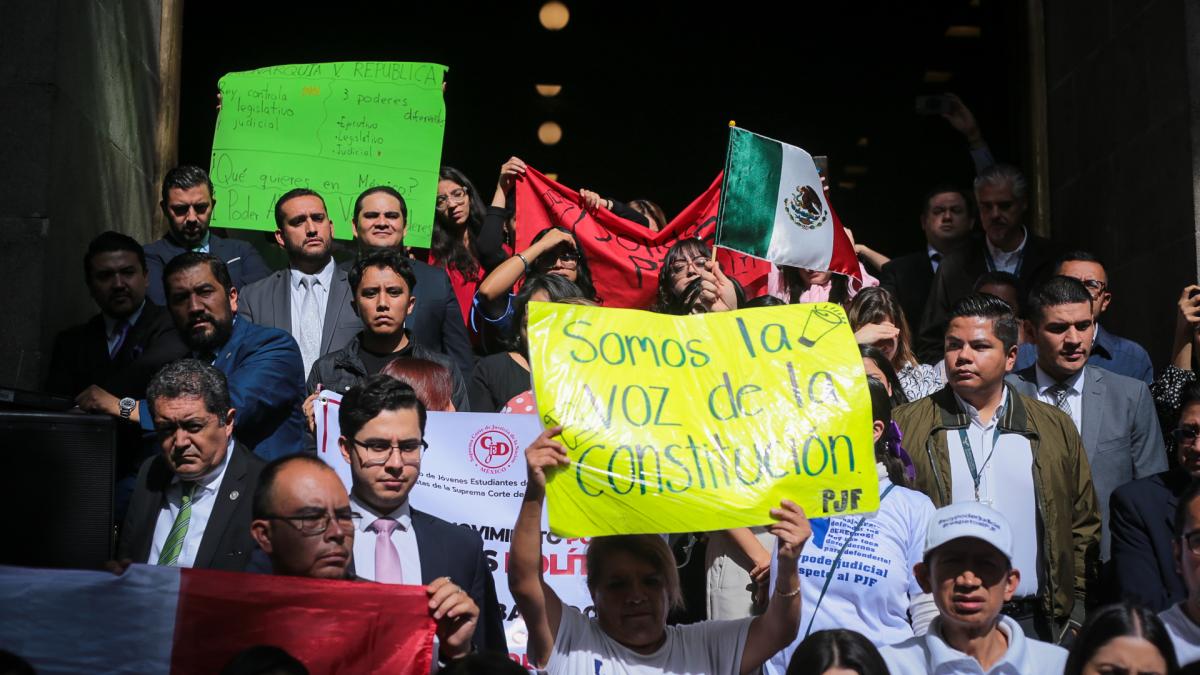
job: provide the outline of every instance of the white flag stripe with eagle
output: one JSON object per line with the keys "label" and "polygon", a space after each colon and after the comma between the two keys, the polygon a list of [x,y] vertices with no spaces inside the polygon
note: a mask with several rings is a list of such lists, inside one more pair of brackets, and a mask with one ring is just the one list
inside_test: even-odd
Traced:
{"label": "white flag stripe with eagle", "polygon": [[734,127],[731,131],[728,165],[722,190],[724,202],[717,240],[718,245],[779,264],[818,270],[830,269],[834,245],[834,223],[813,158],[803,149]]}

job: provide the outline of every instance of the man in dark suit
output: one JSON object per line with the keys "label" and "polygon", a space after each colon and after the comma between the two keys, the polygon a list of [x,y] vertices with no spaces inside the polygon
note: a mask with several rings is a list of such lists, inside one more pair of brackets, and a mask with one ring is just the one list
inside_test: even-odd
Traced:
{"label": "man in dark suit", "polygon": [[[261,458],[267,460],[303,451],[304,420],[301,408],[305,396],[301,357],[294,338],[282,331],[237,319],[238,294],[230,279],[225,264],[209,254],[190,252],[175,257],[163,271],[169,310],[178,331],[193,356],[211,364],[227,375],[233,406],[239,411],[234,426],[234,436]],[[92,387],[89,405],[79,404],[92,412],[107,413],[140,423],[144,430],[153,430],[153,423],[147,401],[139,401],[130,413],[118,409],[118,402],[110,393]]]}
{"label": "man in dark suit", "polygon": [[1091,470],[1093,485],[1102,520],[1100,559],[1104,563],[1110,558],[1109,497],[1116,488],[1135,479],[1149,477],[1167,469],[1166,451],[1150,391],[1143,382],[1087,365],[1096,330],[1091,295],[1083,283],[1071,277],[1055,276],[1033,289],[1024,305],[1027,316],[1026,334],[1036,344],[1037,358],[1035,365],[1008,375],[1007,380],[1019,393],[1058,407],[1070,417],[1081,437]]}
{"label": "man in dark suit", "polygon": [[318,193],[304,188],[296,188],[281,196],[275,205],[276,241],[288,255],[289,267],[241,289],[239,300],[239,316],[259,324],[283,330],[294,337],[302,353],[305,376],[320,356],[344,347],[362,326],[351,306],[351,293],[346,270],[337,268],[333,258],[333,222],[328,216],[324,201]]}
{"label": "man in dark suit", "polygon": [[271,271],[251,244],[246,242],[218,237],[210,232],[209,224],[216,202],[211,181],[207,173],[200,167],[185,165],[174,168],[167,173],[162,184],[160,205],[169,225],[169,231],[165,237],[145,246],[145,252],[149,269],[149,297],[161,306],[166,304],[162,283],[163,269],[175,256],[188,251],[208,253],[225,263],[235,286],[241,288],[267,276]]}
{"label": "man in dark suit", "polygon": [[1023,224],[1027,206],[1027,182],[1022,173],[1011,165],[997,164],[982,171],[975,181],[975,194],[984,236],[974,238],[965,248],[946,257],[939,266],[921,322],[918,353],[922,361],[933,362],[940,358],[948,313],[959,299],[971,294],[978,278],[987,271],[1005,271],[1016,275],[1022,282],[1021,296],[1039,281],[1049,276],[1059,252],[1058,247],[1046,239],[1033,234]]}
{"label": "man in dark suit", "polygon": [[386,375],[373,376],[346,392],[339,407],[340,448],[352,472],[351,508],[365,517],[358,524],[354,545],[355,574],[361,578],[388,583],[427,584],[440,577],[447,577],[464,589],[481,609],[480,622],[475,632],[475,644],[481,649],[508,653],[494,582],[478,534],[412,508],[407,497],[420,476],[420,458],[427,444],[424,440],[426,410],[410,386]]}
{"label": "man in dark suit", "polygon": [[[445,270],[428,264],[420,260],[412,259],[410,263],[421,292],[407,325],[417,343],[446,355],[455,361],[463,378],[469,380],[474,367],[474,357],[462,318],[462,312]],[[404,251],[404,238],[407,228],[407,206],[402,195],[390,186],[376,186],[365,191],[356,199],[352,220],[360,249],[377,248],[392,248]],[[341,265],[342,269],[348,269],[354,262],[350,261]]]}
{"label": "man in dark suit", "polygon": [[1177,445],[1176,467],[1162,473],[1132,481],[1116,489],[1111,495],[1110,510],[1112,578],[1115,586],[1115,596],[1133,601],[1155,611],[1162,611],[1187,597],[1187,589],[1179,572],[1174,546],[1177,540],[1175,517],[1180,497],[1190,485],[1200,478],[1200,384],[1193,383],[1182,391],[1178,426],[1172,432]]}
{"label": "man in dark suit", "polygon": [[[247,571],[338,580],[361,580],[353,571],[352,555],[357,523],[363,515],[352,510],[347,493],[338,474],[321,460],[302,455],[280,458],[263,467],[255,493],[251,533],[259,547]],[[450,577],[439,576],[424,584],[430,599],[430,614],[436,623],[437,659],[442,667],[473,652],[472,641],[478,630],[479,607],[471,596]]]}
{"label": "man in dark suit", "polygon": [[118,558],[125,564],[132,562],[173,566],[242,571],[255,547],[250,534],[253,494],[263,463],[233,438],[236,411],[232,406],[225,376],[214,367],[194,359],[185,359],[166,365],[150,383],[148,397],[161,453],[147,460],[139,472],[133,498],[119,539]]}
{"label": "man in dark suit", "polygon": [[895,297],[903,309],[910,328],[910,334],[918,335],[925,305],[931,290],[935,274],[945,256],[961,248],[967,241],[975,222],[968,192],[949,185],[939,185],[925,196],[920,221],[926,242],[925,249],[891,259],[881,268],[879,283]]}

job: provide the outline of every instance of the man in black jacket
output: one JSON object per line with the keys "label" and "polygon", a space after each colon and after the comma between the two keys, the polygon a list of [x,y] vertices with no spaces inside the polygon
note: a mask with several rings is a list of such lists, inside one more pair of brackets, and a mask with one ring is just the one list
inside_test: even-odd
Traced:
{"label": "man in black jacket", "polygon": [[250,531],[253,494],[263,462],[232,438],[236,411],[232,407],[226,378],[219,369],[195,359],[185,359],[166,365],[151,382],[147,393],[161,452],[143,464],[119,540],[118,558],[125,562],[242,571],[255,547]]}

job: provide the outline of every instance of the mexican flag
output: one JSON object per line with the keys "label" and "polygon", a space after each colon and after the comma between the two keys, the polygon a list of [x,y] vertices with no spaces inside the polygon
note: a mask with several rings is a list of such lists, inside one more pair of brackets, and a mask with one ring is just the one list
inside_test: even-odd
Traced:
{"label": "mexican flag", "polygon": [[186,569],[133,564],[122,576],[96,571],[36,569],[0,566],[0,647],[25,659],[40,673],[217,673],[237,654],[254,645],[278,646],[305,664],[310,672],[429,674],[434,624],[427,611],[427,597],[423,587]]}
{"label": "mexican flag", "polygon": [[816,270],[827,270],[859,278],[859,265],[851,242],[829,204],[816,166],[811,156],[804,150],[736,127],[731,127],[716,238],[717,245],[777,264]]}

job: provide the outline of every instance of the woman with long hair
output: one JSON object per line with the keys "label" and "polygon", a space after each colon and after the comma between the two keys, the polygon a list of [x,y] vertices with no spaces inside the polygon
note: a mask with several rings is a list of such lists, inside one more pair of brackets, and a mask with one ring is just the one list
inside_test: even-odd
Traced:
{"label": "woman with long hair", "polygon": [[1121,673],[1147,675],[1175,675],[1180,669],[1171,636],[1159,617],[1151,611],[1139,606],[1124,602],[1095,609],[1088,617],[1074,640],[1064,670],[1064,675],[1099,675],[1103,673]]}
{"label": "woman with long hair", "polygon": [[704,312],[736,309],[745,302],[744,293],[737,282],[724,276],[712,258],[712,248],[697,238],[684,238],[672,245],[664,257],[659,273],[659,283],[653,311],[666,314],[681,315]]}
{"label": "woman with long hair", "polygon": [[[931,595],[922,592],[912,573],[913,566],[922,560],[926,535],[935,508],[927,496],[908,487],[915,474],[907,452],[902,448],[900,430],[891,419],[891,405],[884,385],[868,377],[872,406],[876,464],[880,494],[879,509],[871,514],[812,519],[813,535],[798,566],[803,597],[799,637],[768,661],[764,670],[769,675],[784,675],[800,643],[815,631],[852,625],[877,647],[898,643],[924,631],[937,612]],[[847,569],[855,570],[852,575],[840,572]]]}
{"label": "woman with long hair", "polygon": [[855,332],[856,341],[861,345],[869,345],[877,348],[886,356],[896,373],[907,400],[914,401],[937,391],[945,385],[945,379],[934,366],[918,362],[911,346],[912,334],[902,308],[891,293],[881,287],[865,288],[853,299],[847,312],[851,327]]}

